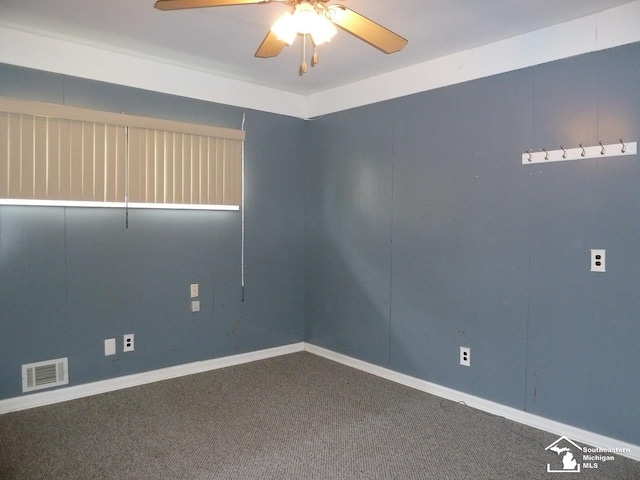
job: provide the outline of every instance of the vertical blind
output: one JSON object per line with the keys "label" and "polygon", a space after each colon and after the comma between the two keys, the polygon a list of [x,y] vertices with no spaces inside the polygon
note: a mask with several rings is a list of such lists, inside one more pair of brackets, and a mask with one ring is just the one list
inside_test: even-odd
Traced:
{"label": "vertical blind", "polygon": [[0,113],[0,167],[5,175],[0,176],[0,197],[10,199],[95,201],[100,202],[115,202],[124,200],[125,171],[124,167],[125,149],[125,128],[120,126],[10,113]]}
{"label": "vertical blind", "polygon": [[65,106],[0,98],[0,200],[43,202],[93,202],[97,205],[117,205],[128,200],[132,206],[162,206],[183,208],[239,206],[241,202],[241,160],[244,131],[82,109]]}
{"label": "vertical blind", "polygon": [[236,141],[207,136],[138,128],[129,128],[129,157],[138,159],[135,166],[130,160],[129,177],[129,201],[146,203],[207,204],[232,205],[239,204],[241,173],[241,144]]}

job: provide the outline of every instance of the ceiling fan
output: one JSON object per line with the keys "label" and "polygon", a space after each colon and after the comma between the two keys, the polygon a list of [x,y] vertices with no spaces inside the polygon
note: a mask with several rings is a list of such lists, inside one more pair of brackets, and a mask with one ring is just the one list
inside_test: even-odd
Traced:
{"label": "ceiling fan", "polygon": [[311,61],[312,67],[318,63],[317,46],[330,40],[336,32],[334,24],[387,54],[399,51],[408,43],[406,39],[341,4],[329,4],[329,0],[157,0],[154,8],[165,11],[199,8],[252,4],[283,3],[292,7],[292,11],[284,14],[277,20],[255,53],[255,57],[266,58],[278,56],[286,45],[291,45],[297,36],[303,36],[303,58],[299,73],[303,75],[308,70],[304,59],[307,37],[310,37],[314,49]]}

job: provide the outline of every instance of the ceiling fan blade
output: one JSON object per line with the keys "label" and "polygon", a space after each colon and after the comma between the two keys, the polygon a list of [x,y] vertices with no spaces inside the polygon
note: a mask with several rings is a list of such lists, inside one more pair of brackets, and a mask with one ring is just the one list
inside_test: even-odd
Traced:
{"label": "ceiling fan blade", "polygon": [[208,7],[226,6],[246,4],[251,4],[268,3],[270,0],[157,0],[154,6],[157,9],[165,11],[174,10]]}
{"label": "ceiling fan blade", "polygon": [[335,5],[328,8],[327,13],[327,17],[335,24],[364,41],[387,54],[397,52],[406,46],[408,40],[350,9],[341,5]]}
{"label": "ceiling fan blade", "polygon": [[255,54],[256,57],[265,58],[274,57],[280,54],[282,50],[286,44],[284,41],[279,39],[277,35],[270,30]]}

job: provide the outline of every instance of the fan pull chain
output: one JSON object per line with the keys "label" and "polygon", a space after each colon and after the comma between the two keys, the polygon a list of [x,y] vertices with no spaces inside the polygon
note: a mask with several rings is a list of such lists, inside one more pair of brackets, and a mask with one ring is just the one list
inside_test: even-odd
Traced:
{"label": "fan pull chain", "polygon": [[318,64],[318,49],[317,45],[314,45],[312,58],[311,61],[311,66],[314,67]]}
{"label": "fan pull chain", "polygon": [[299,72],[299,75],[302,76],[307,72],[307,65],[305,60],[306,52],[306,40],[307,34],[303,35],[301,60],[301,64]]}

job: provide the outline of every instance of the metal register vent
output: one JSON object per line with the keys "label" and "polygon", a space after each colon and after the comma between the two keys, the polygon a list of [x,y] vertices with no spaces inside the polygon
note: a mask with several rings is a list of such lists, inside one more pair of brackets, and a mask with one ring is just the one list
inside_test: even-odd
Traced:
{"label": "metal register vent", "polygon": [[22,365],[22,391],[26,392],[68,384],[68,357]]}

